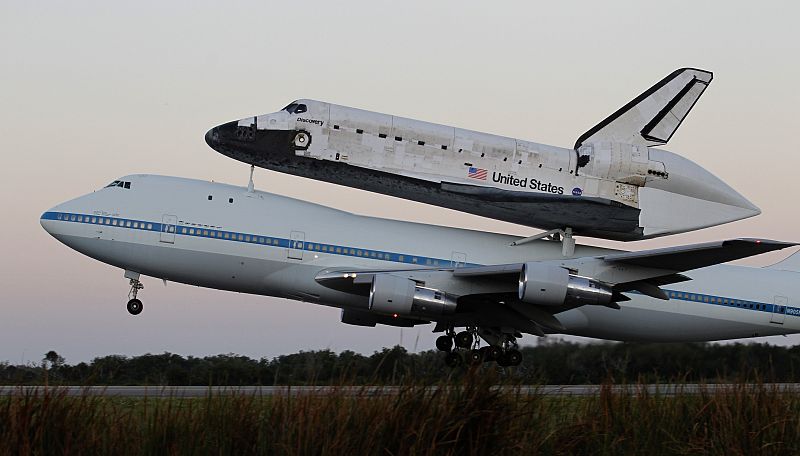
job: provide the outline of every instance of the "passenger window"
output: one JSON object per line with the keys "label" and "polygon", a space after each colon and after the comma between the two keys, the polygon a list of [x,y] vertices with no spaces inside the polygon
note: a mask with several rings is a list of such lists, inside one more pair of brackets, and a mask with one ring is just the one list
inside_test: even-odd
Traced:
{"label": "passenger window", "polygon": [[129,182],[125,182],[124,184],[124,188],[126,189],[130,189],[131,183]]}
{"label": "passenger window", "polygon": [[290,113],[293,113],[295,108],[297,107],[297,103],[291,103],[284,108],[284,110]]}
{"label": "passenger window", "polygon": [[304,113],[307,111],[307,108],[305,104],[300,104],[298,105],[297,105],[294,111],[295,114],[299,114]]}

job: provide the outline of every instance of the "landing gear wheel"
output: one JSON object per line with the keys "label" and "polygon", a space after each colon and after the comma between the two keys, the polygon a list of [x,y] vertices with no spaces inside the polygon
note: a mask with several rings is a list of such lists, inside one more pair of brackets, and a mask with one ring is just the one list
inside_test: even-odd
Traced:
{"label": "landing gear wheel", "polygon": [[446,352],[450,352],[453,347],[453,338],[448,335],[439,336],[436,340],[436,346],[438,350]]}
{"label": "landing gear wheel", "polygon": [[455,345],[460,348],[468,349],[472,347],[473,341],[473,337],[471,333],[467,331],[463,331],[456,334],[455,339]]}
{"label": "landing gear wheel", "polygon": [[484,362],[497,361],[503,353],[499,347],[490,346],[486,346],[488,347],[483,347],[479,350],[483,353],[482,354]]}
{"label": "landing gear wheel", "polygon": [[127,309],[129,313],[133,315],[137,315],[141,313],[143,309],[143,305],[141,301],[135,298],[128,300],[127,307]]}
{"label": "landing gear wheel", "polygon": [[522,355],[520,351],[515,349],[510,349],[505,354],[505,358],[509,366],[519,366],[522,361]]}
{"label": "landing gear wheel", "polygon": [[468,360],[469,364],[473,366],[477,366],[481,364],[484,360],[484,352],[481,350],[471,350],[468,354]]}
{"label": "landing gear wheel", "polygon": [[448,352],[445,358],[445,363],[447,366],[452,368],[460,366],[464,362],[460,354],[455,352]]}

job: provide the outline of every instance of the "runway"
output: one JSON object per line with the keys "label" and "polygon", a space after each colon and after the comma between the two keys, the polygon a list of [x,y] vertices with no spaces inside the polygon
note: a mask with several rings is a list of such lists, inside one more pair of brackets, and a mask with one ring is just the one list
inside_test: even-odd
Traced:
{"label": "runway", "polygon": [[[38,394],[63,394],[67,396],[95,396],[141,398],[198,398],[237,395],[274,396],[300,396],[337,394],[354,397],[396,396],[413,388],[394,386],[219,386],[210,387],[206,386],[0,386],[0,396],[6,396]],[[632,394],[643,393],[651,395],[670,396],[681,394],[695,395],[705,393],[748,390],[757,391],[767,390],[788,393],[800,393],[800,383],[774,383],[770,384],[660,384],[603,386],[599,385],[525,385],[513,387],[505,386],[495,388],[510,394],[583,397],[600,395],[604,390],[616,394]],[[431,392],[438,390],[438,386],[423,387]]]}

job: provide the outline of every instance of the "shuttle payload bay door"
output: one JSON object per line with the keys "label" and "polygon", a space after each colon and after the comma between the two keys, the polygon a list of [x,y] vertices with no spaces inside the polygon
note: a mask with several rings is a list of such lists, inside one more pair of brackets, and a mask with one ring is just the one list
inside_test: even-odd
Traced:
{"label": "shuttle payload bay door", "polygon": [[292,259],[303,260],[303,253],[305,242],[305,236],[304,232],[297,231],[293,231],[290,233],[289,248],[287,252],[288,259]]}
{"label": "shuttle payload bay door", "polygon": [[174,244],[175,240],[175,234],[177,230],[177,216],[165,214],[162,218],[162,221],[160,237],[160,241],[166,243]]}
{"label": "shuttle payload bay door", "polygon": [[784,323],[785,317],[786,309],[788,305],[788,298],[784,296],[775,296],[774,300],[773,311],[771,315],[770,321],[771,323],[782,324]]}

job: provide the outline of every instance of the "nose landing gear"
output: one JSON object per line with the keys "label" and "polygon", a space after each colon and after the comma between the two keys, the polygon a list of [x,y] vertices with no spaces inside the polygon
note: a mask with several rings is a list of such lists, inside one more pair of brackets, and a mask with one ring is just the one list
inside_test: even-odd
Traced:
{"label": "nose landing gear", "polygon": [[128,295],[129,299],[127,303],[127,310],[132,315],[137,315],[141,313],[143,309],[143,305],[141,300],[137,299],[138,292],[144,288],[144,286],[139,280],[139,274],[126,271],[125,273],[125,277],[130,279],[130,284],[131,288]]}

